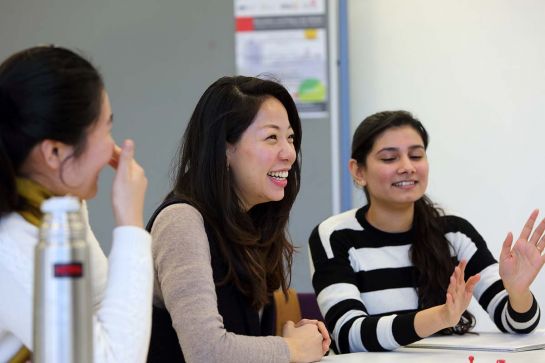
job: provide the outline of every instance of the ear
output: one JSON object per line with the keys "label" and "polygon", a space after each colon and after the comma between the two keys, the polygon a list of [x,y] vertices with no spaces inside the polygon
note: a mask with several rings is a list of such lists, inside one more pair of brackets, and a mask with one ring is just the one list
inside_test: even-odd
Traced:
{"label": "ear", "polygon": [[359,186],[362,187],[366,186],[366,177],[365,168],[362,166],[358,164],[358,162],[354,159],[350,159],[348,164],[349,170],[355,183]]}
{"label": "ear", "polygon": [[45,165],[54,170],[60,169],[62,163],[67,157],[73,153],[73,147],[58,141],[46,139],[39,143],[38,148],[38,152]]}
{"label": "ear", "polygon": [[235,145],[230,143],[226,143],[226,152],[227,164],[229,165],[231,161],[232,155],[235,151],[236,149]]}

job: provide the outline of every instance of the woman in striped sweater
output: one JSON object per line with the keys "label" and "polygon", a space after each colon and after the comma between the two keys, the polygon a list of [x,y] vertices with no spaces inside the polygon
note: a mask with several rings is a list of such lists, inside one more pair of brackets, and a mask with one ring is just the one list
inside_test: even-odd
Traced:
{"label": "woman in striped sweater", "polygon": [[314,268],[313,283],[321,310],[334,341],[332,345],[337,352],[374,351],[392,350],[438,332],[463,334],[474,326],[475,318],[466,310],[473,295],[502,332],[528,333],[538,325],[540,314],[539,306],[528,288],[545,262],[542,252],[545,245],[545,220],[532,232],[538,211],[532,213],[515,244],[510,232],[503,245],[499,263],[493,257],[479,233],[463,218],[447,215],[437,208],[425,194],[428,178],[428,164],[426,153],[428,134],[420,122],[406,111],[387,111],[368,116],[359,126],[354,134],[349,168],[355,183],[363,188],[368,201],[367,205],[329,218],[315,228],[310,237],[310,246]]}

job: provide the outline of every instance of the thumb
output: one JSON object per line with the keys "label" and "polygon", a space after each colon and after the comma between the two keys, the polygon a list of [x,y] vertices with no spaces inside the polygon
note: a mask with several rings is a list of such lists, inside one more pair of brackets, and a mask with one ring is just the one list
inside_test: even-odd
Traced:
{"label": "thumb", "polygon": [[118,170],[122,171],[126,171],[129,167],[134,156],[134,143],[132,140],[128,139],[123,142],[123,143],[121,151],[119,158],[118,166]]}

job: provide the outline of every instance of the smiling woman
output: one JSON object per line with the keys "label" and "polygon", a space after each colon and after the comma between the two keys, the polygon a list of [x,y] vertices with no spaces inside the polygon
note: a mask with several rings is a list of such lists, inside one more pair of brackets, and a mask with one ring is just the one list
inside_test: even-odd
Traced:
{"label": "smiling woman", "polygon": [[392,350],[438,332],[463,334],[474,326],[474,318],[466,309],[473,294],[501,331],[513,333],[527,333],[536,328],[540,316],[539,307],[528,288],[545,262],[541,252],[545,244],[545,219],[531,234],[538,212],[532,213],[513,248],[511,233],[505,240],[498,264],[488,249],[484,240],[468,221],[459,217],[444,215],[425,194],[428,182],[429,165],[426,154],[428,135],[423,125],[406,111],[386,111],[369,116],[359,125],[354,134],[349,168],[355,183],[364,189],[368,205],[329,218],[314,229],[309,240],[314,268],[313,284],[321,311],[333,336],[335,350],[342,353],[361,351],[375,351]]}
{"label": "smiling woman", "polygon": [[329,336],[323,323],[313,320],[302,320],[296,324],[289,322],[284,326],[283,337],[273,337],[274,327],[272,292],[280,288],[287,293],[293,249],[286,233],[288,218],[300,185],[299,153],[301,142],[301,125],[294,102],[285,88],[276,82],[240,76],[220,78],[205,91],[193,112],[183,138],[173,189],[148,223],[154,241],[152,249],[156,268],[154,303],[154,317],[149,362],[307,362],[319,360],[329,347]]}
{"label": "smiling woman", "polygon": [[246,130],[236,144],[227,144],[227,162],[232,170],[237,195],[240,199],[246,210],[250,210],[254,205],[271,201],[281,201],[284,197],[284,189],[288,183],[287,177],[292,166],[296,159],[296,153],[294,143],[294,132],[289,120],[287,112],[282,103],[275,98],[269,97],[264,100],[257,113],[253,122]]}

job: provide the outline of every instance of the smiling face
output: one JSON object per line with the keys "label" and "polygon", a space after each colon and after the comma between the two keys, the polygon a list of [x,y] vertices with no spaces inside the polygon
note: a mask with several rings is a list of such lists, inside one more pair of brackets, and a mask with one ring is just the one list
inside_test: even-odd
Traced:
{"label": "smiling face", "polygon": [[92,198],[96,195],[98,188],[98,180],[100,172],[108,163],[112,157],[115,144],[111,134],[112,122],[112,115],[110,103],[108,96],[104,91],[100,115],[97,121],[91,126],[87,132],[85,147],[84,151],[81,155],[67,159],[66,163],[62,170],[62,176],[67,193],[74,195],[82,199],[88,199]]}
{"label": "smiling face", "polygon": [[370,204],[376,207],[390,207],[411,206],[416,201],[423,196],[427,188],[429,167],[423,140],[417,131],[410,126],[401,126],[388,129],[377,137],[373,146],[366,159],[366,166],[358,165],[355,160],[351,160],[350,168],[355,180],[367,189],[370,197]]}
{"label": "smiling face", "polygon": [[236,192],[246,211],[258,204],[273,201],[278,201],[284,199],[284,190],[288,182],[288,173],[296,159],[296,152],[294,144],[294,133],[290,124],[286,110],[280,101],[270,96],[263,102],[251,125],[245,130],[237,143],[227,145],[227,158],[230,170],[233,176]]}

